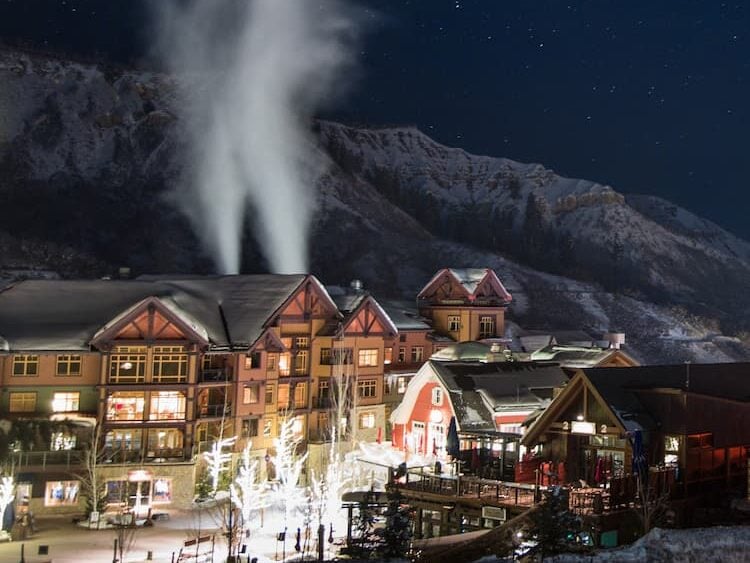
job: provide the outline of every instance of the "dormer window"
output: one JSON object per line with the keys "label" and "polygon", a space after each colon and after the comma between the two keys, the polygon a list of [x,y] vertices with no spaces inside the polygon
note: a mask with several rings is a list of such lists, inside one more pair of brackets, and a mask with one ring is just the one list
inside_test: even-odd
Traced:
{"label": "dormer window", "polygon": [[434,387],[432,390],[432,404],[436,406],[442,406],[443,397],[442,388],[438,387]]}

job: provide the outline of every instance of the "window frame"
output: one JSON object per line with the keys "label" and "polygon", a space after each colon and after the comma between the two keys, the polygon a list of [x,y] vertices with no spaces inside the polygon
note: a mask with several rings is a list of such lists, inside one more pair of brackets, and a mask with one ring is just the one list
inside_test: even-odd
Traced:
{"label": "window frame", "polygon": [[378,358],[379,360],[378,348],[363,348],[358,350],[358,367],[378,367]]}
{"label": "window frame", "polygon": [[357,394],[360,399],[369,399],[377,397],[377,379],[363,379],[357,382]]}
{"label": "window frame", "polygon": [[[77,377],[82,375],[83,356],[79,354],[62,354],[56,356],[56,366],[55,375],[58,377]],[[61,372],[61,366],[66,366],[66,373]],[[74,365],[78,366],[77,371],[72,371]]]}
{"label": "window frame", "polygon": [[[39,375],[39,354],[17,354],[13,356],[11,372],[12,377],[35,377]],[[17,369],[19,366],[21,369]]]}
{"label": "window frame", "polygon": [[[57,413],[62,413],[79,412],[80,408],[80,398],[81,394],[80,391],[53,391],[52,412]],[[59,408],[55,405],[64,405],[63,408]]]}
{"label": "window frame", "polygon": [[246,384],[243,388],[243,404],[255,404],[259,403],[260,399],[260,384]]}
{"label": "window frame", "polygon": [[[32,413],[36,412],[36,408],[38,396],[37,392],[25,391],[11,391],[9,394],[8,413]],[[14,400],[20,403],[21,408],[20,409],[18,403],[14,409]]]}

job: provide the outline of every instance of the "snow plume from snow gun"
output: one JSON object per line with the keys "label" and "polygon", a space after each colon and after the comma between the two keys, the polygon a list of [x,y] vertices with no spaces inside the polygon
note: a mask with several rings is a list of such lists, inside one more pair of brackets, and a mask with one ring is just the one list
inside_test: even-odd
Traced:
{"label": "snow plume from snow gun", "polygon": [[187,121],[190,150],[190,197],[181,197],[181,206],[190,218],[222,273],[239,273],[244,225],[251,224],[274,273],[301,273],[307,271],[307,237],[314,205],[314,185],[324,168],[309,131],[313,114],[343,89],[336,80],[344,70],[350,70],[357,33],[355,13],[338,0],[173,0],[160,14],[162,44],[160,50],[172,70],[183,75],[188,105]]}

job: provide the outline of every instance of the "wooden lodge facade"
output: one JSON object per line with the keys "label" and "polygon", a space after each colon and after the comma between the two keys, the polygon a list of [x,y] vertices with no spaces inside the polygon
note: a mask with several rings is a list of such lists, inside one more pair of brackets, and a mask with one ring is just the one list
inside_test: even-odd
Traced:
{"label": "wooden lodge facade", "polygon": [[[391,301],[384,307],[358,285],[328,290],[312,275],[212,276],[146,276],[133,280],[31,280],[16,283],[0,291],[0,416],[11,423],[12,456],[23,496],[29,497],[35,510],[80,511],[79,483],[73,475],[80,470],[82,449],[98,434],[103,460],[99,467],[112,495],[138,504],[185,506],[192,500],[196,456],[209,448],[215,437],[238,435],[237,450],[252,442],[253,454],[262,459],[273,446],[282,418],[294,418],[294,430],[309,448],[327,441],[335,378],[350,381],[350,401],[357,406],[351,423],[362,441],[376,441],[391,436],[387,418],[405,394],[410,379],[436,350],[453,342],[464,333],[448,330],[444,335],[432,328],[454,315],[473,325],[483,326],[487,336],[502,334],[504,308],[511,299],[491,270],[451,270],[451,290],[462,296],[451,304],[444,279],[437,294],[436,276],[420,295],[420,315],[415,306]],[[480,309],[493,317],[492,327],[471,311]],[[431,303],[441,310],[433,315]]]}

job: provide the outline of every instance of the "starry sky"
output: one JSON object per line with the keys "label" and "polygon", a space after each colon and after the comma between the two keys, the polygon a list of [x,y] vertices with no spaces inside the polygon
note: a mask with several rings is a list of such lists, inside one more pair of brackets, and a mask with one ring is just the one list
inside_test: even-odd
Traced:
{"label": "starry sky", "polygon": [[[744,3],[710,0],[359,0],[368,30],[361,43],[359,80],[346,100],[325,116],[365,124],[414,124],[438,141],[473,152],[544,164],[560,174],[600,181],[621,192],[657,194],[714,221],[750,240],[750,222],[744,218],[750,206],[750,187],[745,169],[750,96],[750,16]],[[60,48],[90,56],[103,55],[118,61],[140,61],[149,50],[150,41],[143,0],[0,0],[0,39],[23,41],[54,50]]]}

